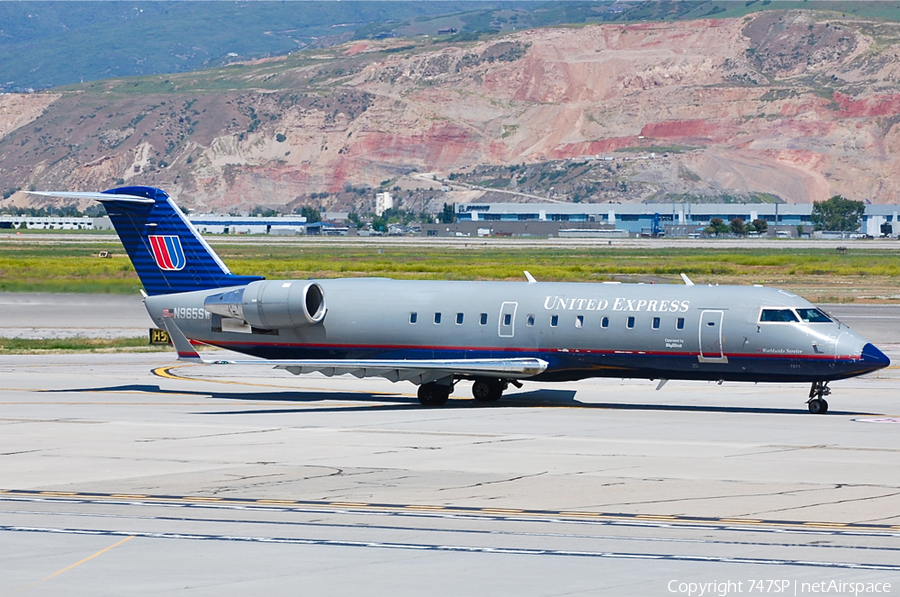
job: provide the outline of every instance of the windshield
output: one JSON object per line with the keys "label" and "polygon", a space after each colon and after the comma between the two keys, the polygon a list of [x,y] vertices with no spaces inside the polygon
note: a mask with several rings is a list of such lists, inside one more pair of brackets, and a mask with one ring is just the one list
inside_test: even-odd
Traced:
{"label": "windshield", "polygon": [[815,308],[797,308],[797,312],[803,322],[808,323],[831,323],[832,319],[819,309]]}
{"label": "windshield", "polygon": [[763,309],[760,315],[760,322],[796,322],[798,321],[797,317],[791,309]]}

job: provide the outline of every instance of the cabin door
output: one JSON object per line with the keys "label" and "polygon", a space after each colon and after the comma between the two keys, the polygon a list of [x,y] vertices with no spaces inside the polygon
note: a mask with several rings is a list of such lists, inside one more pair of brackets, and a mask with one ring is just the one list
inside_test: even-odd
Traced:
{"label": "cabin door", "polygon": [[699,333],[700,349],[699,361],[703,362],[728,362],[724,354],[722,328],[724,311],[718,310],[705,310],[701,312]]}
{"label": "cabin door", "polygon": [[517,306],[517,302],[504,302],[501,306],[499,320],[498,333],[500,337],[512,338],[514,335],[514,325]]}

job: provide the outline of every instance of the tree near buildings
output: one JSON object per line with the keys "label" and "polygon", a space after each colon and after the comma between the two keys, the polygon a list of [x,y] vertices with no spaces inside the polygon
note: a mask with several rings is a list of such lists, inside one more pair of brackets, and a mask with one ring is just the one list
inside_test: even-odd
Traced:
{"label": "tree near buildings", "polygon": [[761,218],[757,218],[752,221],[751,224],[755,231],[760,234],[765,234],[767,231],[768,225],[766,220]]}
{"label": "tree near buildings", "polygon": [[717,236],[728,232],[730,228],[724,222],[721,218],[712,218],[710,221],[710,225],[705,228],[704,231],[707,235],[713,235]]}
{"label": "tree near buildings", "polygon": [[301,215],[307,218],[307,223],[315,223],[321,221],[321,213],[319,209],[311,206],[303,206],[301,210]]}
{"label": "tree near buildings", "polygon": [[735,218],[730,221],[729,227],[731,232],[737,236],[741,236],[745,235],[746,231],[745,222],[739,218]]}
{"label": "tree near buildings", "polygon": [[811,219],[817,230],[834,231],[854,231],[859,228],[865,209],[864,202],[847,199],[838,194],[825,201],[814,202],[811,214]]}
{"label": "tree near buildings", "polygon": [[453,204],[444,203],[442,211],[439,215],[440,222],[445,224],[454,223],[456,219],[455,205]]}

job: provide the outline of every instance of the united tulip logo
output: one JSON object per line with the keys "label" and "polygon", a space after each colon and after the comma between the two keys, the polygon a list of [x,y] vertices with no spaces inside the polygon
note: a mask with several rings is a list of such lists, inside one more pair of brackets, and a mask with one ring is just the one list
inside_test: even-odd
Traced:
{"label": "united tulip logo", "polygon": [[151,235],[149,238],[155,262],[160,269],[164,271],[180,271],[186,266],[186,258],[179,237],[175,236]]}

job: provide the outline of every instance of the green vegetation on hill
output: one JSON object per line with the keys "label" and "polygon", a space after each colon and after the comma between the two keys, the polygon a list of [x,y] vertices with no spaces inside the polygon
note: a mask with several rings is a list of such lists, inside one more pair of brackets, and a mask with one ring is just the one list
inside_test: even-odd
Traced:
{"label": "green vegetation on hill", "polygon": [[187,1],[96,2],[32,1],[0,3],[0,89],[41,88],[114,77],[181,72],[222,65],[230,62],[274,55],[346,41],[352,37],[356,29],[371,23],[394,23],[442,14],[499,6],[501,2],[446,1],[412,2],[382,1],[339,2],[329,1],[277,2],[223,2]]}
{"label": "green vegetation on hill", "polygon": [[[852,0],[798,1],[764,0],[698,0],[633,2],[552,0],[548,2],[524,1],[442,1],[412,2],[391,0],[344,2],[310,0],[301,2],[205,2],[201,1],[79,2],[25,0],[21,2],[0,2],[0,91],[53,87],[110,78],[185,72],[226,65],[233,62],[330,46],[353,39],[418,36],[463,42],[501,31],[557,25],[605,22],[627,22],[736,17],[762,10],[781,9],[824,10],[856,16],[900,21],[900,2]],[[141,87],[140,93],[170,91],[163,78],[155,89]]]}

